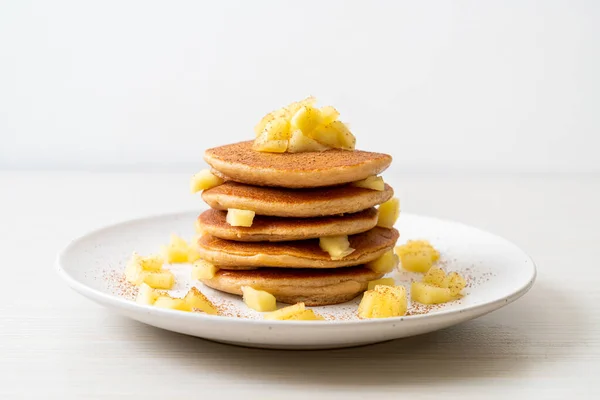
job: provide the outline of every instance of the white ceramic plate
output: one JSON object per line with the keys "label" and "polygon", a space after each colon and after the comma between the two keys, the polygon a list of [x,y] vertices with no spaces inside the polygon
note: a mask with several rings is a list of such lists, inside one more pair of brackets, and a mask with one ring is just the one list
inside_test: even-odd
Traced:
{"label": "white ceramic plate", "polygon": [[[441,263],[449,271],[458,271],[466,276],[468,284],[465,297],[458,301],[433,307],[412,304],[406,317],[371,320],[359,320],[355,314],[359,300],[335,306],[315,307],[329,321],[264,321],[261,314],[248,309],[237,296],[225,294],[190,281],[190,265],[172,265],[168,267],[175,273],[178,282],[171,294],[182,295],[194,284],[214,302],[225,316],[214,316],[161,309],[136,304],[132,299],[133,289],[123,282],[123,267],[133,251],[143,254],[155,253],[167,241],[172,232],[187,238],[194,236],[193,224],[198,212],[186,212],[138,219],[107,227],[90,233],[71,242],[58,256],[57,265],[60,274],[72,288],[87,297],[119,313],[152,326],[216,341],[253,347],[299,349],[333,348],[354,346],[417,335],[445,328],[480,316],[502,307],[523,295],[533,284],[536,274],[534,263],[523,251],[503,238],[457,223],[426,217],[403,214],[397,224],[401,235],[400,243],[410,239],[427,238],[442,253]],[[393,272],[390,276],[409,288],[411,279],[417,279],[419,275],[406,272]]]}

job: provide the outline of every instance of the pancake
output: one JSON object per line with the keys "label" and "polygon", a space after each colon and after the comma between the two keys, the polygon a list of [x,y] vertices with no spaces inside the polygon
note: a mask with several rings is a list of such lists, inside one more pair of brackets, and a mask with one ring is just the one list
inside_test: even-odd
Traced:
{"label": "pancake", "polygon": [[225,292],[242,296],[241,286],[250,286],[255,289],[264,290],[275,296],[277,300],[284,303],[292,304],[303,302],[308,306],[320,306],[343,303],[351,300],[366,290],[369,281],[381,278],[384,274],[376,273],[367,268],[360,266],[330,270],[296,269],[292,270],[284,269],[267,269],[263,268],[250,271],[235,271],[219,270],[213,278],[201,280],[204,284],[212,288]]}
{"label": "pancake", "polygon": [[259,215],[264,215],[282,217],[315,217],[353,213],[365,210],[388,200],[394,196],[394,190],[386,183],[384,192],[347,185],[334,187],[307,189],[294,189],[252,186],[235,182],[225,182],[223,184],[204,191],[202,195],[203,200],[213,209],[222,210],[233,208],[255,211]]}
{"label": "pancake", "polygon": [[240,242],[221,239],[204,233],[198,240],[198,245],[197,249],[201,258],[224,269],[244,269],[260,267],[309,268],[335,268],[353,266],[363,264],[376,259],[387,251],[392,250],[399,236],[398,230],[376,227],[368,231],[349,237],[350,246],[356,250],[341,260],[332,260],[329,254],[320,249],[318,239],[286,242]]}
{"label": "pancake", "polygon": [[246,242],[268,241],[273,242],[301,240],[317,238],[326,236],[345,235],[351,235],[368,231],[376,226],[378,213],[374,207],[361,212],[339,216],[316,218],[286,218],[263,216],[256,215],[251,227],[230,226],[226,221],[227,212],[211,209],[204,212],[197,218],[202,231],[218,238]]}
{"label": "pancake", "polygon": [[391,164],[392,157],[386,154],[368,152],[356,150],[352,151],[333,149],[322,152],[288,153],[272,153],[260,152],[252,150],[252,141],[247,141],[205,150],[204,159],[209,165],[230,179],[239,182],[255,185],[294,188],[309,188],[338,185],[364,179],[382,172]]}

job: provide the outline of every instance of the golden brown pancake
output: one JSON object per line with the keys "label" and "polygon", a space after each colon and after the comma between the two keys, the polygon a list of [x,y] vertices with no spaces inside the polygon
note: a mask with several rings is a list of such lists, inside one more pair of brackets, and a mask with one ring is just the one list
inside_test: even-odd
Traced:
{"label": "golden brown pancake", "polygon": [[218,238],[246,242],[268,241],[273,242],[301,240],[340,235],[351,235],[367,231],[375,227],[377,223],[378,212],[374,207],[361,212],[339,216],[335,216],[316,218],[285,218],[265,216],[255,216],[251,227],[230,226],[226,221],[227,212],[211,209],[204,212],[197,218],[202,231]]}
{"label": "golden brown pancake", "polygon": [[198,249],[201,258],[224,269],[244,269],[260,267],[309,268],[335,268],[352,266],[364,264],[377,258],[393,248],[399,236],[398,230],[376,227],[368,231],[349,237],[350,246],[356,250],[341,260],[332,260],[329,254],[320,249],[318,239],[286,242],[240,242],[221,239],[204,233],[198,240]]}
{"label": "golden brown pancake", "polygon": [[277,300],[284,303],[292,304],[303,302],[308,306],[320,306],[343,303],[351,300],[366,290],[369,281],[381,278],[384,274],[376,273],[362,266],[329,270],[299,269],[292,270],[275,268],[267,269],[263,268],[250,271],[235,271],[219,270],[213,278],[202,280],[205,285],[218,290],[242,296],[241,286],[248,286],[260,290],[264,290],[275,296]]}
{"label": "golden brown pancake", "polygon": [[252,186],[234,182],[226,182],[223,184],[204,191],[201,196],[207,204],[214,209],[225,210],[232,208],[255,211],[259,215],[264,215],[282,217],[316,217],[359,212],[384,202],[392,198],[394,193],[392,188],[386,184],[384,192],[347,185],[332,187],[308,189],[294,189]]}
{"label": "golden brown pancake", "polygon": [[386,154],[368,152],[356,150],[352,151],[333,149],[322,152],[288,153],[274,153],[260,152],[252,150],[252,141],[246,141],[206,150],[204,158],[209,165],[229,178],[235,181],[255,185],[294,188],[309,188],[338,185],[364,179],[382,172],[391,164],[392,157]]}

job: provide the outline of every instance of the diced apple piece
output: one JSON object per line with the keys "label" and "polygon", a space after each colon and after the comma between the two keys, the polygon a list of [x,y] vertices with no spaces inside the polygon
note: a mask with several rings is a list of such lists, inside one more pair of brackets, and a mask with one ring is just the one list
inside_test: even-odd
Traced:
{"label": "diced apple piece", "polygon": [[406,288],[403,286],[397,286],[377,285],[373,290],[383,296],[388,298],[390,306],[393,316],[401,316],[406,314],[408,305]]}
{"label": "diced apple piece", "polygon": [[312,132],[315,128],[321,124],[322,118],[320,110],[311,106],[305,106],[307,105],[301,107],[293,116],[290,121],[292,130],[301,130],[305,134]]}
{"label": "diced apple piece", "polygon": [[373,318],[373,315],[379,313],[379,311],[381,300],[378,300],[378,294],[373,290],[369,290],[364,293],[358,308],[358,314],[360,318]]}
{"label": "diced apple piece", "polygon": [[191,309],[198,309],[208,314],[217,315],[218,313],[217,309],[209,299],[195,287],[192,287],[183,299],[186,305]]}
{"label": "diced apple piece", "polygon": [[206,190],[211,188],[222,184],[225,181],[219,177],[215,176],[209,169],[204,169],[197,173],[193,176],[190,183],[190,187],[191,193],[195,193],[202,190]]}
{"label": "diced apple piece", "polygon": [[252,287],[248,286],[242,286],[243,299],[244,303],[250,308],[257,311],[262,312],[269,312],[277,310],[276,303],[276,298],[271,294],[265,291],[253,289]]}
{"label": "diced apple piece", "polygon": [[434,262],[439,260],[440,256],[440,254],[431,244],[431,243],[425,240],[412,240],[407,242],[413,249],[417,249],[426,251],[430,253],[431,257]]}
{"label": "diced apple piece", "polygon": [[133,262],[131,261],[126,265],[125,272],[125,277],[127,281],[132,284],[137,286],[141,284],[144,280],[145,276],[150,272],[144,271],[141,265],[137,262]]}
{"label": "diced apple piece", "polygon": [[337,135],[338,147],[345,150],[354,150],[356,143],[356,139],[354,135],[350,131],[346,125],[342,122],[337,120],[329,124],[337,131]]}
{"label": "diced apple piece", "polygon": [[404,287],[405,286],[400,286],[380,285],[376,285],[374,289],[373,290],[378,293],[387,295],[391,293],[399,297],[402,297],[406,295],[406,291]]}
{"label": "diced apple piece", "polygon": [[405,288],[401,286],[390,286],[378,285],[373,289],[365,292],[359,306],[358,313],[360,318],[384,318],[402,316],[406,314],[407,308],[407,301]]}
{"label": "diced apple piece", "polygon": [[270,121],[266,124],[263,132],[266,136],[266,139],[270,141],[288,140],[290,136],[290,122],[286,118],[280,117],[281,118],[276,118]]}
{"label": "diced apple piece", "polygon": [[391,249],[378,258],[364,265],[376,273],[381,273],[383,274],[388,273],[398,266],[399,258]]}
{"label": "diced apple piece", "polygon": [[191,309],[186,303],[183,299],[177,298],[173,298],[167,295],[163,295],[158,297],[154,303],[154,307],[169,309],[177,310],[189,312]]}
{"label": "diced apple piece", "polygon": [[325,106],[320,109],[322,118],[322,124],[325,125],[329,124],[334,121],[338,119],[340,114],[337,109],[336,109],[332,106]]}
{"label": "diced apple piece", "polygon": [[326,125],[320,125],[313,131],[307,134],[313,139],[324,145],[334,148],[350,150],[354,149],[356,140],[355,138],[344,124],[340,121],[335,120]]}
{"label": "diced apple piece", "polygon": [[336,236],[324,237],[320,238],[319,244],[321,249],[326,252],[330,255],[332,260],[340,260],[355,251],[355,249],[351,248],[349,243],[348,236],[344,235]]}
{"label": "diced apple piece", "polygon": [[461,291],[466,287],[466,283],[464,279],[460,274],[453,272],[447,275],[442,269],[433,266],[424,276],[422,282],[414,282],[411,287],[411,296],[413,300],[425,304],[437,304],[455,300],[461,297]]}
{"label": "diced apple piece", "polygon": [[253,150],[263,152],[282,153],[286,152],[288,145],[288,140],[272,140],[268,139],[268,134],[269,133],[265,132],[258,136],[255,140],[253,144]]}
{"label": "diced apple piece", "polygon": [[265,314],[264,318],[267,320],[284,320],[288,319],[294,315],[305,310],[305,304],[301,302],[294,305],[288,306],[272,312]]}
{"label": "diced apple piece", "polygon": [[375,286],[381,285],[384,286],[395,286],[395,282],[393,278],[382,278],[377,280],[369,281],[368,284],[368,290],[371,290],[375,288]]}
{"label": "diced apple piece", "polygon": [[306,309],[303,311],[301,311],[295,314],[294,314],[285,320],[293,320],[308,321],[312,320],[313,321],[324,320],[324,318],[320,315],[316,313],[311,309]]}
{"label": "diced apple piece", "polygon": [[257,137],[264,133],[267,124],[276,119],[280,119],[289,120],[293,114],[293,113],[286,109],[287,108],[283,108],[278,110],[273,111],[264,116],[258,124],[254,128],[255,136]]}
{"label": "diced apple piece", "polygon": [[461,294],[462,290],[466,287],[466,281],[461,275],[456,272],[452,272],[447,275],[445,281],[444,279],[443,287],[447,287],[450,291],[453,296],[457,296]]}
{"label": "diced apple piece", "polygon": [[168,290],[173,287],[175,282],[175,278],[172,272],[168,270],[163,270],[156,272],[147,272],[144,277],[143,282],[149,286],[156,289],[163,289]]}
{"label": "diced apple piece", "polygon": [[184,263],[188,262],[189,247],[186,241],[180,237],[172,233],[170,242],[167,246],[163,246],[162,251],[164,259],[169,263]]}
{"label": "diced apple piece", "polygon": [[139,288],[139,290],[136,299],[136,303],[146,305],[153,305],[156,300],[160,295],[160,293],[151,287],[144,283],[142,283]]}
{"label": "diced apple piece", "polygon": [[151,255],[144,257],[139,257],[138,261],[141,266],[145,271],[150,271],[155,272],[161,270],[164,264],[164,259],[159,255]]}
{"label": "diced apple piece", "polygon": [[429,242],[422,240],[416,241],[409,241],[405,244],[396,247],[396,252],[400,257],[402,268],[414,272],[427,272],[438,259],[439,261],[440,254]]}
{"label": "diced apple piece", "polygon": [[305,132],[309,137],[325,146],[332,148],[340,148],[338,132],[333,125],[333,123],[329,123],[331,124],[317,126],[314,130],[309,132]]}
{"label": "diced apple piece", "polygon": [[196,280],[211,279],[214,277],[219,268],[212,264],[204,260],[198,260],[193,264],[192,271],[192,279]]}
{"label": "diced apple piece", "polygon": [[427,284],[440,287],[448,287],[446,284],[447,277],[445,272],[441,268],[431,267],[423,277],[422,281]]}
{"label": "diced apple piece", "polygon": [[227,223],[232,226],[247,227],[251,227],[255,216],[255,211],[236,209],[230,208],[227,213],[226,220]]}
{"label": "diced apple piece", "polygon": [[388,228],[392,228],[396,222],[399,216],[400,210],[400,204],[398,198],[393,198],[388,201],[384,203],[379,206],[379,212],[377,226]]}
{"label": "diced apple piece", "polygon": [[291,153],[310,152],[320,152],[329,149],[329,147],[323,145],[307,136],[300,130],[295,130],[290,138],[288,147],[287,151]]}
{"label": "diced apple piece", "polygon": [[461,296],[456,296],[451,293],[450,289],[446,288],[443,288],[421,282],[413,282],[411,286],[411,296],[412,300],[423,304],[440,304],[458,299]]}
{"label": "diced apple piece", "polygon": [[433,263],[431,257],[428,253],[424,252],[404,252],[400,257],[402,268],[409,271],[414,272],[419,272],[423,273],[428,271],[432,267]]}
{"label": "diced apple piece", "polygon": [[264,131],[267,124],[268,123],[272,120],[276,118],[275,113],[276,112],[271,112],[263,117],[259,122],[254,128],[255,136],[257,137],[261,135]]}
{"label": "diced apple piece", "polygon": [[363,180],[355,182],[351,185],[358,187],[374,190],[379,191],[384,191],[385,187],[385,184],[383,178],[379,176],[372,176]]}

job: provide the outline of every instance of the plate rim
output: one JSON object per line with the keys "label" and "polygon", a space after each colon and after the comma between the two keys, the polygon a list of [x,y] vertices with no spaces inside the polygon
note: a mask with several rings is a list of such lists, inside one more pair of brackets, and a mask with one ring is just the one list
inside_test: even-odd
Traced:
{"label": "plate rim", "polygon": [[461,226],[465,228],[472,229],[484,234],[493,236],[520,251],[531,265],[531,273],[527,281],[517,289],[509,294],[493,301],[470,305],[463,308],[437,311],[433,313],[374,319],[340,320],[316,321],[286,321],[242,318],[230,316],[211,315],[202,313],[192,313],[154,307],[149,305],[143,305],[94,288],[81,282],[68,273],[62,265],[64,259],[68,252],[80,242],[104,231],[147,220],[178,216],[200,212],[208,208],[203,208],[199,210],[191,210],[157,213],[141,216],[104,225],[98,228],[91,229],[71,240],[59,251],[55,259],[54,266],[59,276],[66,282],[69,287],[78,293],[101,304],[108,304],[119,309],[148,311],[152,314],[183,318],[192,320],[197,319],[204,320],[208,322],[217,321],[244,325],[248,324],[270,326],[276,325],[295,326],[316,326],[326,329],[342,326],[369,325],[377,325],[410,321],[419,321],[453,316],[465,313],[477,313],[481,310],[485,310],[480,315],[496,310],[503,304],[508,305],[526,294],[535,283],[537,276],[537,267],[531,256],[519,246],[502,236],[479,228],[475,226],[448,219],[410,213],[403,213],[405,216]]}

